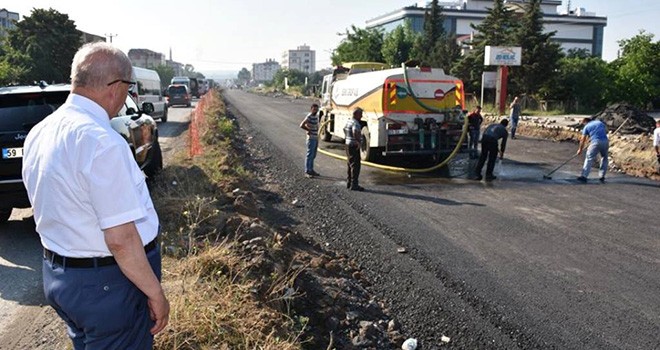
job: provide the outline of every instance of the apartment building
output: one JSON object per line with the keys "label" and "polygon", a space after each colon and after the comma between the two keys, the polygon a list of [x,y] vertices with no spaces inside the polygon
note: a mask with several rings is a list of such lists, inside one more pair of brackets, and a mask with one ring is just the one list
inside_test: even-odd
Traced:
{"label": "apartment building", "polygon": [[[588,12],[583,8],[560,7],[563,3],[559,0],[542,0],[541,9],[543,13],[544,31],[549,32],[556,31],[552,40],[560,44],[564,51],[571,49],[585,49],[592,54],[602,58],[604,29],[607,24],[607,17],[601,17],[592,12]],[[447,32],[454,34],[460,38],[466,39],[474,34],[470,24],[479,25],[487,15],[487,8],[492,8],[493,0],[460,0],[448,2],[440,2],[444,19],[444,27]],[[367,28],[381,28],[388,32],[410,20],[413,30],[422,33],[424,21],[424,15],[429,3],[421,2],[416,5],[405,7],[366,21]],[[505,0],[505,5],[516,12],[521,13],[527,0]]]}
{"label": "apartment building", "polygon": [[273,59],[268,59],[266,62],[253,64],[252,75],[252,79],[257,83],[264,83],[272,81],[276,72],[281,69],[281,65]]}
{"label": "apartment building", "polygon": [[294,50],[288,50],[283,53],[281,64],[282,68],[285,68],[291,70],[298,70],[310,74],[314,73],[316,70],[316,62],[315,51],[310,49],[310,47],[306,45],[296,47],[298,48]]}
{"label": "apartment building", "polygon": [[12,12],[4,8],[0,9],[0,38],[5,36],[7,30],[12,29],[16,26],[14,23],[19,21],[19,13]]}

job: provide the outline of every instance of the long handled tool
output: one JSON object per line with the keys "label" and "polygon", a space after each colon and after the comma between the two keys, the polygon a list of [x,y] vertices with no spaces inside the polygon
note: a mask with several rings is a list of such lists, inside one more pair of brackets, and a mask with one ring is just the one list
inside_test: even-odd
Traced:
{"label": "long handled tool", "polygon": [[551,175],[569,162],[578,156],[578,154],[575,154],[566,160],[558,166],[552,170],[548,173],[544,175],[543,176],[544,179],[552,179],[552,177]]}

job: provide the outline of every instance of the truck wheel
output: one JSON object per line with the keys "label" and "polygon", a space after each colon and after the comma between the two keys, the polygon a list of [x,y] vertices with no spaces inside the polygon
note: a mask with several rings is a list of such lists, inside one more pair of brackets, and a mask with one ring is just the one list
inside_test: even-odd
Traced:
{"label": "truck wheel", "polygon": [[13,208],[0,208],[0,223],[3,223],[8,221],[11,215]]}
{"label": "truck wheel", "polygon": [[163,166],[163,162],[161,149],[158,140],[153,145],[151,152],[151,160],[145,168],[143,169],[145,174],[148,178],[152,178],[161,170]]}
{"label": "truck wheel", "polygon": [[367,126],[363,126],[361,130],[362,137],[361,140],[361,151],[360,149],[361,160],[370,162],[374,161],[376,157],[376,153],[374,149],[370,147],[370,134],[369,130]]}
{"label": "truck wheel", "polygon": [[[326,142],[330,141],[332,137],[331,133],[329,131],[330,123],[329,121],[326,125],[319,130],[319,135],[322,140]],[[321,122],[321,124],[325,123],[328,119],[329,120],[327,116],[323,116]]]}

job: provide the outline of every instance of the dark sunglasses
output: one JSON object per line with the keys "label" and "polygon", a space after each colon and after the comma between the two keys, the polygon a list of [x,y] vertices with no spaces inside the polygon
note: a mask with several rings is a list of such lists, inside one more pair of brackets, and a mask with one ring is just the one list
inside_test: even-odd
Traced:
{"label": "dark sunglasses", "polygon": [[107,84],[107,86],[110,86],[119,82],[120,82],[130,85],[128,86],[132,86],[136,85],[136,82],[132,81],[125,80],[121,79],[117,79]]}

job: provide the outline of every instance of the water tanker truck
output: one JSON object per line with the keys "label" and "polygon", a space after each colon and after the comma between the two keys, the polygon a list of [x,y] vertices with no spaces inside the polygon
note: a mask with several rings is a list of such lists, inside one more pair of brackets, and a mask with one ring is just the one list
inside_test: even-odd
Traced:
{"label": "water tanker truck", "polygon": [[321,139],[329,142],[333,135],[341,140],[345,138],[343,127],[352,115],[352,111],[358,107],[363,109],[361,158],[366,161],[374,161],[381,157],[402,156],[432,156],[440,161],[455,149],[466,146],[460,142],[465,117],[463,84],[459,79],[445,74],[440,68],[408,67],[390,68],[382,63],[361,62],[359,63],[347,63],[334,69],[332,74],[325,75],[321,88],[320,114],[323,125],[319,133]]}

